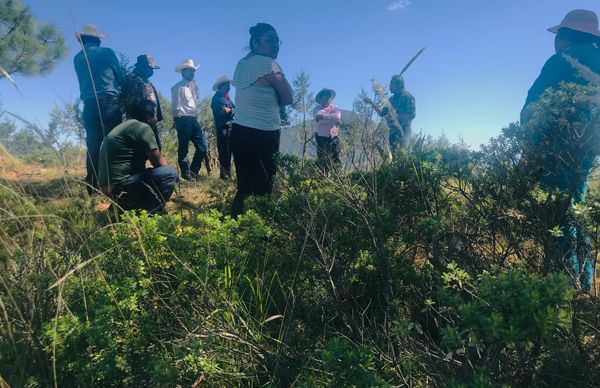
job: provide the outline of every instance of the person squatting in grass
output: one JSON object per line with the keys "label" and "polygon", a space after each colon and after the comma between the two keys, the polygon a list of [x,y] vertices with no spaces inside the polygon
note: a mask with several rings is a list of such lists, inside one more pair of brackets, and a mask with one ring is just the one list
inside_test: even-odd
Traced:
{"label": "person squatting in grass", "polygon": [[75,34],[83,49],[73,58],[75,71],[78,79],[80,91],[80,98],[83,102],[83,122],[86,134],[86,145],[87,149],[86,162],[86,179],[88,194],[98,193],[98,161],[100,146],[105,136],[115,127],[122,122],[122,114],[118,102],[119,91],[125,80],[126,73],[120,64],[113,50],[105,47],[100,47],[101,39],[108,35],[98,33],[95,25],[86,24],[81,32]]}
{"label": "person squatting in grass", "polygon": [[[529,91],[521,115],[521,124],[526,125],[532,117],[536,109],[538,101],[547,88],[558,89],[562,81],[584,85],[589,83],[564,56],[569,56],[600,76],[600,59],[598,19],[594,12],[586,10],[573,10],[566,15],[561,24],[547,30],[555,34],[555,54],[548,59]],[[568,224],[562,226],[562,235],[557,240],[555,249],[557,258],[583,290],[591,290],[595,271],[595,259],[590,249],[590,238],[585,228],[578,225],[570,218]],[[597,155],[588,155],[577,165],[567,162],[573,159],[565,155],[555,153],[546,155],[546,165],[542,166],[541,187],[547,190],[556,190],[570,196],[572,205],[580,203],[585,199],[590,172],[594,164]],[[547,133],[544,135],[557,137],[552,142],[560,142],[563,133]],[[586,249],[578,255],[577,240],[582,241]]]}
{"label": "person squatting in grass", "polygon": [[156,89],[149,79],[154,74],[154,70],[160,68],[149,54],[143,54],[138,56],[132,72],[127,75],[125,83],[122,88],[120,98],[122,107],[128,105],[128,100],[138,101],[141,105],[150,111],[146,114],[150,118],[148,122],[154,132],[156,141],[158,145],[158,149],[162,151],[162,148],[159,135],[159,127],[158,123],[163,120],[163,117],[159,98]]}
{"label": "person squatting in grass", "polygon": [[237,191],[232,206],[232,216],[236,217],[244,211],[244,199],[250,195],[262,195],[271,193],[276,170],[275,155],[279,150],[280,134],[280,108],[292,104],[293,100],[292,89],[276,59],[278,55],[281,42],[274,27],[265,23],[259,23],[250,28],[249,53],[237,63],[233,78],[233,84],[236,88],[236,111],[231,133],[230,143],[236,169],[237,181]]}
{"label": "person squatting in grass", "polygon": [[[198,179],[202,161],[205,157],[207,152],[207,145],[204,133],[197,119],[199,106],[199,101],[196,83],[194,80],[195,72],[199,66],[195,65],[192,59],[187,59],[174,70],[182,75],[182,80],[173,86],[171,90],[172,96],[171,107],[178,139],[178,161],[182,179],[189,181]],[[190,165],[188,155],[190,140],[196,149]]]}
{"label": "person squatting in grass", "polygon": [[212,98],[211,105],[215,125],[217,144],[218,156],[220,167],[220,179],[229,179],[231,176],[231,162],[230,135],[231,127],[234,115],[235,106],[231,99],[229,94],[232,80],[225,76],[221,76],[215,82],[212,88],[215,92]]}
{"label": "person squatting in grass", "polygon": [[339,156],[340,144],[338,136],[340,128],[339,128],[341,117],[341,110],[336,106],[332,104],[332,100],[336,97],[336,92],[332,89],[324,88],[314,97],[317,104],[313,111],[313,115],[315,122],[315,133],[317,153],[318,160],[322,163],[325,170],[333,163],[339,164],[340,160]]}
{"label": "person squatting in grass", "polygon": [[[127,120],[113,129],[106,137],[100,149],[100,162],[99,180],[102,192],[111,197],[122,210],[146,210],[150,214],[164,214],[164,206],[171,196],[178,178],[178,174],[175,168],[170,167],[158,147],[154,133],[149,123],[154,116],[151,108],[152,102],[140,96],[140,101],[130,99],[124,107]],[[147,159],[151,162],[153,168],[146,168]]]}

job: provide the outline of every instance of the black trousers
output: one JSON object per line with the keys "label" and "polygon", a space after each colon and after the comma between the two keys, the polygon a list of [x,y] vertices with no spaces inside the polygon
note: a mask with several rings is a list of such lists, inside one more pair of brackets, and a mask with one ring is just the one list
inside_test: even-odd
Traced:
{"label": "black trousers", "polygon": [[273,181],[276,171],[275,154],[279,151],[280,135],[280,131],[265,131],[239,125],[234,123],[231,132],[230,144],[236,169],[237,181],[237,192],[232,205],[232,216],[236,217],[244,211],[244,201],[247,196],[252,195],[262,195],[272,193]]}
{"label": "black trousers", "polygon": [[122,122],[122,115],[118,101],[118,97],[110,95],[98,95],[98,100],[92,99],[84,101],[83,113],[82,115],[86,136],[87,155],[86,160],[86,168],[87,170],[86,181],[88,185],[88,193],[92,194],[99,189],[98,180],[99,155],[100,147],[104,138],[111,130]]}
{"label": "black trousers", "polygon": [[323,163],[327,164],[336,163],[340,163],[339,152],[340,145],[339,143],[339,139],[337,136],[333,137],[325,137],[316,135],[317,151],[317,156]]}
{"label": "black trousers", "polygon": [[220,177],[223,178],[231,176],[231,160],[232,154],[230,144],[230,132],[231,130],[229,126],[225,126],[223,127],[217,128],[216,132],[217,144],[218,156],[220,167]]}

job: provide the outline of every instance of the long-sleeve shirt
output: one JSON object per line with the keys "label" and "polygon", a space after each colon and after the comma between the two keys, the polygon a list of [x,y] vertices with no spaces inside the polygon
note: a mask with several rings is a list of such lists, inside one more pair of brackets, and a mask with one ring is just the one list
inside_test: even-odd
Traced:
{"label": "long-sleeve shirt", "polygon": [[80,87],[80,97],[84,102],[95,98],[94,87],[95,91],[98,95],[106,94],[118,97],[120,88],[125,81],[125,69],[122,68],[113,50],[109,48],[102,47],[88,43],[84,45],[85,55],[83,50],[76,54],[73,60]]}
{"label": "long-sleeve shirt", "polygon": [[[235,107],[229,96],[230,95],[224,95],[217,91],[212,98],[211,105],[212,110],[215,123],[215,127],[218,129],[226,126],[227,122],[232,121],[234,116],[234,111]],[[228,113],[224,112],[225,107],[231,109]]]}
{"label": "long-sleeve shirt", "polygon": [[536,102],[547,88],[558,88],[561,82],[570,82],[584,85],[588,82],[571,63],[568,62],[564,55],[569,56],[573,58],[596,74],[600,74],[600,49],[594,44],[589,43],[572,46],[550,57],[544,65],[539,75],[529,90],[525,104],[524,109],[532,102]]}
{"label": "long-sleeve shirt", "polygon": [[171,110],[173,117],[180,117],[189,116],[196,117],[198,114],[198,101],[197,90],[195,82],[183,79],[173,86],[171,90],[172,95]]}
{"label": "long-sleeve shirt", "polygon": [[416,115],[416,109],[415,98],[408,91],[404,90],[402,92],[393,94],[389,101],[389,106],[386,106],[382,109],[381,116],[386,118],[387,123],[389,127],[395,127],[407,125],[409,126]]}
{"label": "long-sleeve shirt", "polygon": [[[326,137],[337,137],[339,134],[339,125],[341,118],[341,110],[335,105],[330,104],[326,106],[319,105],[313,109],[313,115],[316,121],[315,125],[315,129],[317,136]],[[318,115],[319,119],[317,120]]]}
{"label": "long-sleeve shirt", "polygon": [[157,92],[153,84],[147,79],[142,78],[135,70],[127,76],[121,92],[121,99],[125,105],[131,102],[138,104],[145,104],[148,113],[148,117],[154,118],[158,121],[163,120],[162,112]]}

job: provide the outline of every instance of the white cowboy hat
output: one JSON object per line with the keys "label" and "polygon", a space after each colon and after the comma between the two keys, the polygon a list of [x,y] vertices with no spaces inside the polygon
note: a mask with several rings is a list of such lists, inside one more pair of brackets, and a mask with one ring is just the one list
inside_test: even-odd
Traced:
{"label": "white cowboy hat", "polygon": [[224,83],[231,83],[232,81],[231,79],[224,75],[224,76],[219,77],[215,82],[212,87],[213,91],[217,91],[219,86]]}
{"label": "white cowboy hat", "polygon": [[595,12],[587,10],[576,9],[578,10],[569,11],[563,20],[559,25],[549,28],[548,31],[556,34],[560,28],[566,28],[578,31],[600,37],[598,18]]}
{"label": "white cowboy hat", "polygon": [[75,32],[75,34],[76,38],[80,38],[82,36],[88,36],[100,38],[105,38],[109,36],[106,34],[102,34],[97,32],[97,29],[96,25],[89,24],[85,24],[83,27],[83,31],[79,32]]}
{"label": "white cowboy hat", "polygon": [[194,63],[192,59],[186,59],[180,65],[175,68],[175,70],[177,73],[181,73],[182,70],[186,68],[191,68],[195,70],[199,69],[199,65],[194,65]]}

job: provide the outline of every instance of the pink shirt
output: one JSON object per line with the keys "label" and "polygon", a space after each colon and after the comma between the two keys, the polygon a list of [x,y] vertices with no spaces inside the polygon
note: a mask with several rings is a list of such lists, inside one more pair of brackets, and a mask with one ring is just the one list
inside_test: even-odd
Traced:
{"label": "pink shirt", "polygon": [[339,124],[341,117],[341,110],[336,106],[331,104],[326,106],[318,105],[313,111],[313,115],[316,121],[317,116],[323,116],[316,122],[315,127],[316,135],[324,137],[337,137],[339,133]]}

